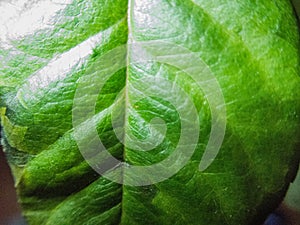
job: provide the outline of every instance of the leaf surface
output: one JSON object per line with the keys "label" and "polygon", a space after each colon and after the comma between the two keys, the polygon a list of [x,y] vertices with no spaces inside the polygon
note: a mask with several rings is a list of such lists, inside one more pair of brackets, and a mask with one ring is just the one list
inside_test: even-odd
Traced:
{"label": "leaf surface", "polygon": [[[299,135],[300,94],[299,59],[299,39],[295,16],[288,0],[260,1],[224,0],[211,1],[201,0],[156,0],[152,1],[94,0],[50,1],[18,2],[18,9],[6,2],[0,2],[0,12],[11,12],[10,17],[3,13],[0,21],[0,91],[1,121],[3,133],[2,143],[15,176],[16,184],[25,217],[30,224],[129,224],[179,224],[212,224],[261,224],[265,218],[281,201],[298,165],[299,154],[296,148]],[[167,159],[176,151],[183,124],[179,108],[186,114],[193,113],[188,100],[183,102],[181,107],[176,107],[164,98],[169,95],[175,98],[173,85],[184,92],[196,111],[200,126],[194,153],[187,163],[169,178],[163,181],[144,186],[123,185],[112,181],[94,171],[89,164],[103,162],[101,155],[92,151],[86,161],[82,156],[76,136],[72,112],[82,112],[82,118],[86,118],[84,107],[74,107],[74,98],[84,106],[90,102],[94,109],[88,120],[77,121],[84,143],[94,143],[90,125],[94,123],[98,136],[109,153],[127,165],[149,166]],[[168,43],[187,49],[205,63],[219,84],[224,97],[226,110],[226,132],[220,151],[206,170],[199,172],[199,164],[210,138],[213,119],[213,108],[225,106],[210,106],[208,99],[213,93],[205,93],[205,89],[199,87],[186,71],[161,61],[135,61],[134,45],[125,44],[136,42],[152,43],[157,41]],[[118,69],[106,81],[100,69],[112,66],[119,55],[112,56],[108,64],[101,64],[103,57],[122,45],[127,47],[125,56],[126,67]],[[149,151],[138,151],[132,147],[147,148],[143,144],[131,147],[134,139],[156,145]],[[101,91],[94,96],[96,100],[94,105],[89,91],[96,89],[99,82],[104,82]],[[153,125],[153,118],[159,118],[165,122],[165,130]],[[87,81],[81,100],[76,93],[81,83]],[[151,51],[153,55],[163,54],[164,45]],[[185,119],[192,128],[195,122],[191,118]],[[169,58],[180,54],[170,50]],[[124,101],[120,103],[116,101],[121,94]],[[121,130],[121,139],[116,133],[116,128]],[[156,174],[163,174],[168,168],[163,169]],[[148,77],[153,82],[142,82]],[[149,96],[147,90],[152,92],[154,96]],[[168,81],[169,86],[160,80]]]}

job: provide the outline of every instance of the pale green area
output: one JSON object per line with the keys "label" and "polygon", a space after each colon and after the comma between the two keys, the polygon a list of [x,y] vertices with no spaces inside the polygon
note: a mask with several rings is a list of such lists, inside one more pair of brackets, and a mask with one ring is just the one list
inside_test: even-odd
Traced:
{"label": "pale green area", "polygon": [[298,174],[295,181],[294,181],[290,187],[286,197],[285,200],[288,205],[294,208],[295,208],[300,211],[300,173],[298,170]]}

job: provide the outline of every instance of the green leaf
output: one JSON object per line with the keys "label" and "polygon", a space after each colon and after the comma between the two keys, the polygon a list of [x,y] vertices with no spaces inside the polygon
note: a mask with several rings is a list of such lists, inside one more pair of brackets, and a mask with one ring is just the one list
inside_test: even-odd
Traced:
{"label": "green leaf", "polygon": [[118,0],[108,1],[100,0],[32,1],[20,2],[16,7],[7,2],[0,2],[0,98],[2,134],[2,143],[15,176],[16,186],[24,214],[29,224],[102,224],[164,224],[217,225],[222,224],[239,225],[261,224],[269,213],[278,206],[295,175],[299,161],[300,89],[299,64],[299,37],[296,18],[289,0],[259,1],[229,0],[195,0],[187,1],[175,0],[133,1]]}

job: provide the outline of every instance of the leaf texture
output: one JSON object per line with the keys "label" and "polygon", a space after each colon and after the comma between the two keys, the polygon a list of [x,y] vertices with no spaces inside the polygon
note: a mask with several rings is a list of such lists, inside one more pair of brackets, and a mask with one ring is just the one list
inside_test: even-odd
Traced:
{"label": "leaf texture", "polygon": [[[2,140],[8,160],[12,168],[23,212],[29,224],[65,225],[74,224],[119,224],[130,225],[153,224],[161,225],[186,224],[204,225],[208,224],[253,225],[261,224],[265,218],[281,201],[295,173],[299,158],[299,152],[296,147],[299,139],[300,89],[299,64],[299,39],[295,16],[289,0],[260,1],[230,0],[155,0],[151,1],[137,0],[80,0],[46,1],[24,1],[0,2],[0,12],[11,12],[10,17],[3,13],[0,24],[0,95]],[[114,56],[108,64],[101,65],[102,57],[117,48],[132,42],[151,42],[162,41],[186,48],[204,62],[219,83],[224,97],[226,110],[226,130],[224,139],[218,155],[206,170],[199,172],[199,163],[209,141],[212,119],[212,109],[207,99],[210,93],[205,93],[185,71],[163,62],[147,61],[136,62],[134,52],[128,44],[125,56],[126,66],[113,73],[104,83],[100,92],[95,96],[94,113],[89,120],[77,121],[82,130],[80,134],[85,142],[91,141],[90,131],[92,122],[96,124],[96,131],[107,151],[117,159],[129,165],[147,166],[160,162],[173,154],[179,141],[182,125],[179,110],[163,97],[173,93],[170,87],[158,81],[166,80],[173,86],[179,87],[188,97],[196,110],[200,126],[194,153],[185,166],[164,181],[142,186],[121,185],[95,172],[88,162],[102,162],[99,154],[90,154],[87,161],[83,158],[76,140],[72,112],[84,110],[79,107],[74,109],[74,100],[79,83],[86,79],[85,94],[79,102],[90,102],[89,90],[94,90],[102,76],[99,69],[114,65]],[[141,141],[159,142],[151,151],[138,151],[130,146],[132,136]],[[152,119],[158,117],[165,122],[165,133],[150,126]],[[148,89],[154,94],[138,101],[134,101]],[[191,113],[188,102],[183,102],[182,112]],[[124,95],[124,102],[118,104],[116,100],[120,94]],[[117,118],[126,117],[114,125],[112,114]],[[122,129],[121,140],[115,133],[116,128]],[[152,50],[154,55],[162,52],[163,47]],[[154,82],[143,82],[144,77],[151,78]],[[187,124],[192,125],[196,122],[187,118]]]}

